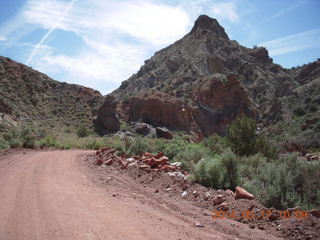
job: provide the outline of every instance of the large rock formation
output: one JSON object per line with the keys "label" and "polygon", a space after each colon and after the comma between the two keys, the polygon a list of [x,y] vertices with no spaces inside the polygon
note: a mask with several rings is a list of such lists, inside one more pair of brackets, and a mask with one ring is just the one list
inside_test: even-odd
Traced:
{"label": "large rock formation", "polygon": [[[163,126],[172,130],[176,129],[192,132],[201,137],[208,136],[214,133],[224,134],[227,125],[238,115],[242,113],[257,119],[262,126],[267,126],[280,120],[283,116],[284,97],[294,95],[294,90],[314,76],[309,73],[318,71],[318,62],[302,69],[291,70],[285,69],[278,65],[273,63],[266,49],[262,47],[247,48],[228,38],[224,30],[215,19],[205,16],[200,16],[192,29],[186,36],[164,49],[155,53],[141,68],[138,72],[122,83],[120,87],[111,94],[117,103],[118,117],[126,121],[141,121],[156,126]],[[104,110],[100,109],[99,119],[103,119]]]}

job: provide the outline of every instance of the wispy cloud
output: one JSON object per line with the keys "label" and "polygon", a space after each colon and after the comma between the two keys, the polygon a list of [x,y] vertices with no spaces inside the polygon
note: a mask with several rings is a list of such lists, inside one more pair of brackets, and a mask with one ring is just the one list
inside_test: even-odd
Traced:
{"label": "wispy cloud", "polygon": [[[192,23],[188,15],[182,7],[159,4],[152,1],[105,1],[93,0],[89,1],[78,0],[76,4],[55,0],[30,0],[22,12],[27,23],[41,27],[48,30],[44,37],[40,40],[28,58],[27,63],[39,70],[48,73],[64,75],[64,81],[68,81],[68,78],[80,84],[98,88],[105,93],[117,87],[121,82],[137,71],[145,59],[149,57],[153,52],[173,42],[185,34]],[[61,30],[75,34],[82,39],[83,43],[74,55],[70,56],[66,54],[57,53],[51,49],[38,51],[54,30]]]}
{"label": "wispy cloud", "polygon": [[26,64],[29,64],[35,55],[39,48],[39,47],[43,45],[43,44],[48,38],[59,26],[59,25],[63,20],[67,14],[73,6],[77,0],[72,0],[66,7],[62,13],[56,21],[55,23],[50,29],[43,37],[38,43],[35,47],[31,54],[26,62]]}
{"label": "wispy cloud", "polygon": [[263,23],[273,20],[290,12],[298,8],[302,5],[306,3],[308,1],[306,0],[300,0],[295,2],[294,2],[288,6],[286,8],[282,9],[271,16],[261,21],[263,22],[260,23]]}
{"label": "wispy cloud", "polygon": [[0,36],[0,41],[6,41],[8,39],[4,36]]}
{"label": "wispy cloud", "polygon": [[259,44],[259,46],[264,46],[268,49],[271,56],[275,56],[289,53],[298,51],[315,47],[320,47],[320,28],[317,28],[312,30],[296,34],[281,38],[273,40]]}

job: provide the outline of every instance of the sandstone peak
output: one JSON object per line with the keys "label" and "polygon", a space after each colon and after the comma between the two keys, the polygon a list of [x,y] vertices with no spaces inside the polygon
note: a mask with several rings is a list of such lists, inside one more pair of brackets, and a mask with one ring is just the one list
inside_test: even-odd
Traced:
{"label": "sandstone peak", "polygon": [[206,15],[200,15],[195,22],[195,23],[191,31],[191,34],[198,30],[198,29],[203,30],[210,33],[214,33],[221,37],[225,39],[229,39],[229,38],[224,29],[218,22],[217,20]]}

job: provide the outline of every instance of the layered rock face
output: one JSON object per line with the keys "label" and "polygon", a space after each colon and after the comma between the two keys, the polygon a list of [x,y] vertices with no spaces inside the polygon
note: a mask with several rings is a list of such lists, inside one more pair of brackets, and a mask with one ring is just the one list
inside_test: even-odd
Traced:
{"label": "layered rock face", "polygon": [[91,127],[93,118],[97,114],[98,108],[103,101],[102,95],[96,90],[73,84],[62,83],[54,80],[45,75],[26,66],[4,57],[0,57],[0,123],[5,124],[7,123],[24,126],[28,124],[33,124],[48,128],[77,127],[81,125]]}
{"label": "layered rock face", "polygon": [[[184,130],[195,134],[202,138],[215,133],[224,134],[227,126],[236,116],[242,113],[257,119],[262,126],[267,126],[281,119],[283,110],[282,98],[293,94],[293,90],[300,86],[310,71],[306,70],[307,74],[302,70],[294,72],[283,68],[279,65],[273,63],[265,48],[259,47],[251,49],[239,45],[236,41],[230,40],[224,30],[215,19],[202,15],[196,21],[191,31],[181,39],[164,49],[155,53],[153,57],[147,60],[138,72],[122,83],[119,88],[110,94],[116,103],[116,118],[128,121],[141,121],[156,126],[163,126],[173,130]],[[98,117],[103,120],[105,112],[101,107]],[[316,69],[317,65],[309,68]]]}

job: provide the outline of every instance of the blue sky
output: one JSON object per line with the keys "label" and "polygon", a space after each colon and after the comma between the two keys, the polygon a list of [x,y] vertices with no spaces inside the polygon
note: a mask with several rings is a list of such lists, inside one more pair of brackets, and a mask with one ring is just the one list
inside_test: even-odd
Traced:
{"label": "blue sky", "polygon": [[192,0],[171,1],[167,0],[0,0],[0,55],[8,57],[32,67],[57,80],[84,85],[98,90],[106,94],[117,88],[122,82],[139,70],[140,66],[157,51],[176,41],[190,31],[196,18],[201,14],[206,14],[217,19],[225,29],[230,38],[248,47],[255,45],[267,47],[274,62],[288,68],[313,61],[320,57],[320,0]]}

